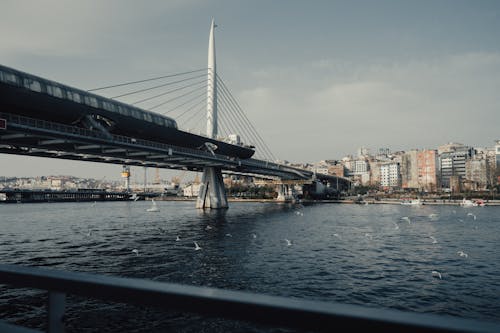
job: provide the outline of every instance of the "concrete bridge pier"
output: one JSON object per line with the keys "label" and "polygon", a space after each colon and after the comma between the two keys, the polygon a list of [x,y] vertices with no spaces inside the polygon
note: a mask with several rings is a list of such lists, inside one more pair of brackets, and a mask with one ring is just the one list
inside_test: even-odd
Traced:
{"label": "concrete bridge pier", "polygon": [[294,197],[293,188],[293,186],[288,184],[278,184],[277,187],[278,196],[276,200],[279,202],[286,202],[293,201]]}
{"label": "concrete bridge pier", "polygon": [[210,167],[206,167],[203,171],[202,179],[199,193],[196,204],[196,208],[201,209],[224,209],[228,208],[228,204],[225,190],[222,175],[220,168]]}

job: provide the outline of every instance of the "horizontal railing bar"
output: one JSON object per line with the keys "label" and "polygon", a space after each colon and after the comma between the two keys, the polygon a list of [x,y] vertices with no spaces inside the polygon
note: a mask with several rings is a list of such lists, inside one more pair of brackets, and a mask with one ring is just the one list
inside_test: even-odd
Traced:
{"label": "horizontal railing bar", "polygon": [[95,298],[103,300],[154,306],[175,310],[268,324],[275,326],[309,330],[330,332],[346,326],[351,330],[367,330],[374,332],[500,332],[500,324],[461,318],[371,308],[352,305],[303,300],[211,288],[181,285],[138,279],[114,277],[37,268],[1,264],[0,269],[0,283],[13,285],[19,287],[29,287]]}

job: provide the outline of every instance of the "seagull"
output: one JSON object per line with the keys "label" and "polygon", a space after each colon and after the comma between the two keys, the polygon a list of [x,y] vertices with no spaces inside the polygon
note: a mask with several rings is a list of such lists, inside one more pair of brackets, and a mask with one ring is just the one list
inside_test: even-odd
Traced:
{"label": "seagull", "polygon": [[181,240],[179,236],[177,236],[176,239],[176,241],[180,241]]}
{"label": "seagull", "polygon": [[89,229],[87,233],[87,237],[90,237],[92,233],[92,229]]}
{"label": "seagull", "polygon": [[437,242],[436,238],[433,236],[428,236],[433,240],[432,244],[436,244]]}
{"label": "seagull", "polygon": [[474,215],[474,214],[469,212],[468,214],[467,212],[467,216],[472,216],[475,221],[476,219],[476,215]]}
{"label": "seagull", "polygon": [[365,233],[365,237],[369,238],[371,241],[373,238],[373,236],[371,234],[367,233]]}
{"label": "seagull", "polygon": [[130,252],[137,254],[135,255],[138,256],[139,254],[139,253],[138,249],[134,249]]}
{"label": "seagull", "polygon": [[95,201],[90,205],[93,207],[97,206],[96,205],[96,201]]}
{"label": "seagull", "polygon": [[405,216],[400,219],[402,220],[406,220],[410,225],[411,223],[411,221],[409,217]]}
{"label": "seagull", "polygon": [[432,271],[432,276],[437,278],[442,279],[442,276],[440,272],[436,271]]}
{"label": "seagull", "polygon": [[457,254],[461,257],[463,257],[468,258],[468,254],[462,251],[458,251]]}
{"label": "seagull", "polygon": [[205,229],[206,230],[210,230],[213,228],[209,225],[207,225]]}
{"label": "seagull", "polygon": [[431,213],[428,217],[432,220],[434,220],[438,218],[438,215],[434,213]]}
{"label": "seagull", "polygon": [[285,240],[287,244],[287,246],[291,246],[292,244],[292,242],[290,240],[286,239]]}
{"label": "seagull", "polygon": [[303,216],[305,214],[301,213],[303,212],[297,211],[294,213],[299,216]]}
{"label": "seagull", "polygon": [[228,234],[227,232],[226,237],[232,237],[232,236],[229,232]]}
{"label": "seagull", "polygon": [[254,233],[252,233],[252,238],[255,239],[257,238],[257,235]]}
{"label": "seagull", "polygon": [[393,223],[395,227],[395,230],[398,230],[399,228],[398,224],[394,222]]}
{"label": "seagull", "polygon": [[336,237],[339,239],[342,239],[340,235],[336,233],[332,235]]}
{"label": "seagull", "polygon": [[195,248],[195,250],[201,250],[202,249],[195,240],[194,242]]}

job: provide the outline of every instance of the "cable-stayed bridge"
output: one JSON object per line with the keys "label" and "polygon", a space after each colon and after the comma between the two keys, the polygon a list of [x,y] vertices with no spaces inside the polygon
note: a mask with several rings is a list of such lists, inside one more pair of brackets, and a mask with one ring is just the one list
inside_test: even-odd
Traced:
{"label": "cable-stayed bridge", "polygon": [[227,204],[222,179],[222,173],[250,175],[292,182],[319,180],[336,185],[337,191],[348,186],[347,179],[326,175],[316,175],[311,171],[280,164],[243,111],[228,87],[216,71],[215,59],[214,24],[212,21],[209,42],[208,67],[204,68],[112,85],[84,91],[0,65],[0,153],[15,154],[149,167],[203,171],[202,186],[197,206],[201,208],[226,208]]}

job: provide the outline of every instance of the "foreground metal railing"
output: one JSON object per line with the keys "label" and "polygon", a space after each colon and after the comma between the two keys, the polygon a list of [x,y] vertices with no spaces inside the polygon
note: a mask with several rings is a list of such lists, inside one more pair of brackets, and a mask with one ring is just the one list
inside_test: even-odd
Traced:
{"label": "foreground metal railing", "polygon": [[[286,327],[301,330],[331,332],[346,328],[350,331],[395,332],[500,332],[500,324],[459,318],[370,308],[358,306],[304,300],[201,287],[189,286],[138,279],[122,278],[11,265],[0,265],[0,283],[20,287],[29,287],[48,291],[48,332],[64,332],[65,296],[69,294],[110,301],[160,307],[166,309],[195,313],[210,316],[242,320],[278,327]],[[0,332],[35,332],[35,330],[0,322]]]}

